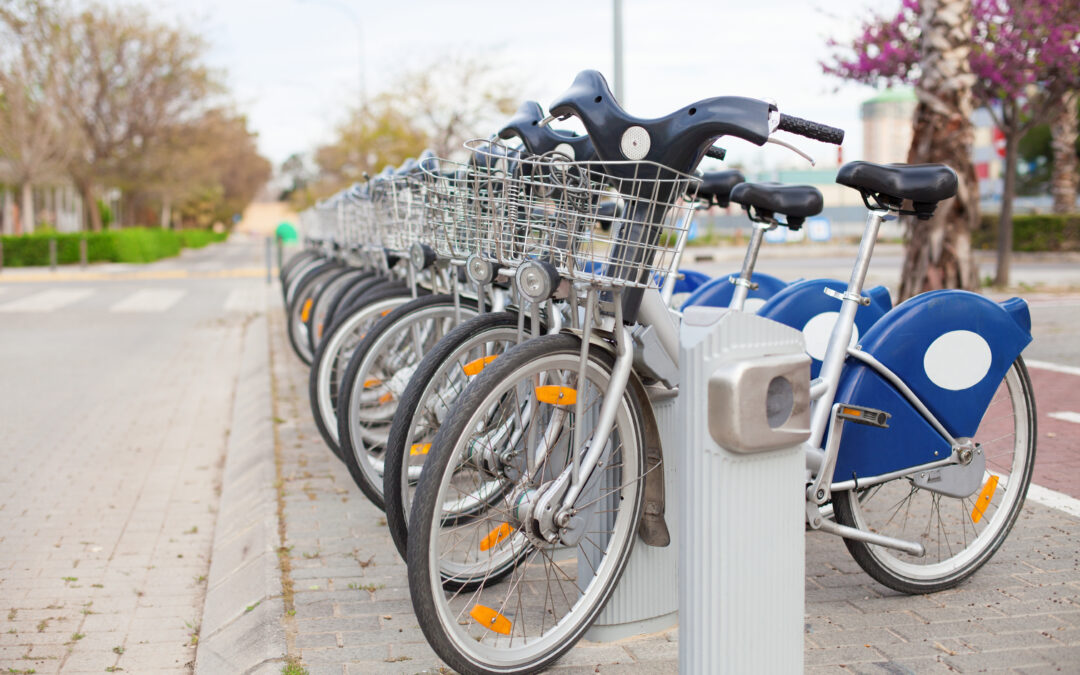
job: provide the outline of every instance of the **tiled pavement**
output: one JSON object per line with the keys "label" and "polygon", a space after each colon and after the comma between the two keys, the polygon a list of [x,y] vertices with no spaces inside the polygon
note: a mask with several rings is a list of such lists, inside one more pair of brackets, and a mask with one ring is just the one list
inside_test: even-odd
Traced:
{"label": "tiled pavement", "polygon": [[[879,586],[860,570],[839,540],[823,534],[807,534],[805,665],[807,672],[907,673],[912,672],[975,672],[1004,669],[1027,673],[1080,672],[1080,518],[1029,502],[1004,547],[974,578],[957,589],[929,596],[901,596]],[[354,486],[345,468],[325,448],[314,426],[307,401],[307,371],[288,347],[280,311],[270,310],[270,339],[286,539],[294,592],[294,615],[282,617],[288,633],[290,655],[300,659],[312,675],[331,674],[439,672],[440,663],[425,642],[410,607],[405,568],[385,528],[383,516]],[[665,632],[606,644],[582,642],[555,666],[552,672],[667,673],[676,671],[678,629]]]}
{"label": "tiled pavement", "polygon": [[[43,284],[23,275],[20,283],[0,284],[0,489],[0,673],[191,673],[196,652],[226,443],[241,347],[252,304],[239,301],[256,293],[265,308],[265,283],[258,279],[117,280],[85,288],[50,276]],[[220,270],[228,259],[251,267],[262,250],[232,242],[204,249],[173,264],[195,259],[214,261]],[[109,311],[117,302],[136,297],[143,298],[123,311]],[[6,270],[1,281],[16,277]],[[235,297],[233,308],[222,304]]]}
{"label": "tiled pavement", "polygon": [[244,322],[240,315],[173,330],[153,316],[115,318],[81,314],[77,333],[67,331],[67,317],[42,317],[51,327],[19,317],[46,358],[30,357],[12,322],[0,337],[5,383],[0,398],[3,419],[0,446],[0,673],[102,673],[110,669],[133,673],[190,672],[200,620],[231,401]]}

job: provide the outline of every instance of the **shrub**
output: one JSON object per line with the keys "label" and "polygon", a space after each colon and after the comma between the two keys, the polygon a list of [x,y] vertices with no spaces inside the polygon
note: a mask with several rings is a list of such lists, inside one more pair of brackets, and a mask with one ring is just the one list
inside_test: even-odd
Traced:
{"label": "shrub", "polygon": [[29,235],[0,237],[3,247],[3,265],[12,267],[31,266],[44,266],[49,264],[49,240],[57,241],[57,263],[62,264],[79,263],[79,241],[86,238],[88,262],[144,263],[178,255],[183,247],[200,248],[212,243],[223,241],[228,235],[201,230],[166,230],[155,228],[128,228],[92,233],[36,233]]}
{"label": "shrub", "polygon": [[[1080,214],[1022,214],[1013,216],[1013,250],[1026,252],[1045,251],[1080,251]],[[983,249],[997,249],[998,214],[983,214],[979,229],[972,233],[972,247]]]}

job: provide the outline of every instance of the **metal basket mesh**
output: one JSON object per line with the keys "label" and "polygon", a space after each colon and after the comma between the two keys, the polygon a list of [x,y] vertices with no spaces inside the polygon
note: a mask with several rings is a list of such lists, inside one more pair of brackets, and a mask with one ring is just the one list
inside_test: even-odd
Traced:
{"label": "metal basket mesh", "polygon": [[[531,258],[549,261],[565,277],[603,287],[657,288],[676,264],[678,247],[683,246],[693,210],[693,202],[700,179],[649,161],[602,162],[596,161],[570,161],[560,154],[500,160],[503,170],[488,172],[486,196],[496,261],[501,265],[514,267]],[[478,146],[472,146],[475,155],[487,152]]]}

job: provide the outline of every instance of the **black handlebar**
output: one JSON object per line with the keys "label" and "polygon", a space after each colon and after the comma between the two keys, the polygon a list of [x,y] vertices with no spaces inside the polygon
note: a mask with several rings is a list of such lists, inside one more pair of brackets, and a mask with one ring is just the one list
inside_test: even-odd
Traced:
{"label": "black handlebar", "polygon": [[705,152],[705,156],[716,159],[720,160],[724,160],[726,156],[726,149],[718,146],[710,146]]}
{"label": "black handlebar", "polygon": [[844,130],[781,113],[777,129],[805,137],[814,140],[837,145],[841,145],[844,139],[845,134]]}
{"label": "black handlebar", "polygon": [[529,154],[541,155],[557,150],[570,155],[570,159],[580,161],[592,160],[594,155],[593,146],[588,136],[579,136],[571,132],[554,129],[548,125],[538,125],[545,117],[540,104],[534,101],[525,101],[497,134],[504,140],[518,137]]}

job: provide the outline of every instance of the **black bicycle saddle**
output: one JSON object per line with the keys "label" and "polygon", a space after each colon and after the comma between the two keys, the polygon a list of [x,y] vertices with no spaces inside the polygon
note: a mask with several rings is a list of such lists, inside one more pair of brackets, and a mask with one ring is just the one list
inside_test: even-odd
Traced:
{"label": "black bicycle saddle", "polygon": [[804,222],[805,218],[819,214],[823,208],[823,198],[821,192],[812,186],[794,185],[785,185],[777,183],[743,183],[735,186],[730,195],[731,201],[738,203],[748,210],[753,207],[758,217],[771,218],[776,214],[785,215],[787,223],[781,223],[794,230],[798,230]]}
{"label": "black bicycle saddle", "polygon": [[730,197],[733,188],[744,182],[745,178],[739,170],[724,170],[722,171],[705,172],[702,176],[702,181],[696,192],[697,198],[707,204],[725,207],[729,205]]}
{"label": "black bicycle saddle", "polygon": [[949,167],[943,164],[878,164],[862,161],[846,163],[838,172],[836,182],[857,189],[867,198],[873,198],[881,205],[894,210],[900,210],[900,204],[905,200],[910,200],[914,206],[913,214],[925,219],[931,216],[938,202],[955,196],[958,188],[957,174]]}

